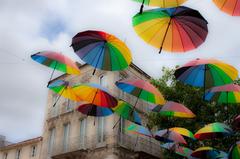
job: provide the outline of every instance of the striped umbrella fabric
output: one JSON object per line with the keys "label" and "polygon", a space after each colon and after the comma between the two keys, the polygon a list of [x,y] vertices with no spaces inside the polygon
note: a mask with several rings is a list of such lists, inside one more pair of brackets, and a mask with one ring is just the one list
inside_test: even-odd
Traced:
{"label": "striped umbrella fabric", "polygon": [[80,32],[73,37],[71,46],[73,47],[74,51],[83,61],[92,66],[96,69],[97,68],[98,69],[110,71],[117,71],[127,69],[130,64],[132,60],[131,52],[124,42],[123,42],[113,35],[109,34],[105,32],[101,31],[87,30],[89,31]]}
{"label": "striped umbrella fabric", "polygon": [[240,157],[240,141],[237,141],[230,149],[229,154],[229,158],[227,159],[239,159]]}
{"label": "striped umbrella fabric", "polygon": [[178,80],[186,84],[194,86],[199,87],[209,88],[215,86],[219,86],[232,83],[238,76],[238,72],[237,69],[230,65],[221,61],[214,59],[198,59],[190,61],[181,67],[176,70],[174,74],[177,80]]}
{"label": "striped umbrella fabric", "polygon": [[48,51],[43,51],[32,55],[31,56],[32,59],[37,62],[53,69],[56,70],[69,74],[73,74],[77,75],[80,74],[80,71],[78,67],[74,61],[73,61],[69,58],[58,52]]}
{"label": "striped umbrella fabric", "polygon": [[162,49],[169,52],[179,52],[177,53],[186,52],[195,49],[201,45],[205,40],[207,36],[208,32],[207,22],[199,12],[187,7],[181,6],[176,8],[156,9],[148,10],[137,14],[133,17],[132,22],[135,32],[147,43],[161,50],[158,52],[161,53]]}
{"label": "striped umbrella fabric", "polygon": [[152,134],[149,129],[144,127],[145,126],[135,125],[137,124],[132,124],[128,126],[125,130],[127,132],[133,134],[135,134],[149,137],[153,137]]}
{"label": "striped umbrella fabric", "polygon": [[77,109],[77,111],[81,112],[83,114],[87,115],[87,116],[102,117],[108,116],[113,114],[113,111],[111,109],[103,107],[97,106],[93,104],[84,104],[80,105]]}
{"label": "striped umbrella fabric", "polygon": [[232,16],[240,16],[240,0],[213,0],[213,1],[219,9],[228,14]]}
{"label": "striped umbrella fabric", "polygon": [[232,104],[236,103],[240,103],[240,86],[236,84],[228,84],[226,85],[214,87],[206,91],[205,96],[205,100],[210,101],[216,101],[218,103],[232,103]]}
{"label": "striped umbrella fabric", "polygon": [[195,140],[194,134],[192,132],[185,128],[179,127],[172,127],[174,128],[170,128],[169,130],[180,134],[187,137],[192,139]]}
{"label": "striped umbrella fabric", "polygon": [[155,133],[154,134],[155,139],[162,142],[170,142],[181,143],[187,145],[187,143],[185,139],[180,134],[173,131],[171,131],[167,129],[162,129],[164,130],[160,130]]}
{"label": "striped umbrella fabric", "polygon": [[146,81],[139,79],[124,79],[126,80],[122,80],[118,81],[115,83],[117,87],[123,91],[132,95],[145,101],[156,104],[164,104],[165,102],[165,101],[162,95],[158,90],[158,89],[153,86],[153,85]]}
{"label": "striped umbrella fabric", "polygon": [[81,97],[78,96],[75,92],[71,86],[70,86],[68,81],[60,80],[56,80],[58,81],[54,81],[47,87],[50,89],[54,92],[66,98],[77,102],[82,100]]}
{"label": "striped umbrella fabric", "polygon": [[196,116],[193,112],[183,105],[172,101],[168,101],[161,109],[159,113],[160,113],[161,116],[173,117],[186,118],[195,118]]}
{"label": "striped umbrella fabric", "polygon": [[194,137],[199,140],[204,140],[208,139],[221,138],[232,135],[233,134],[233,130],[228,126],[225,124],[217,122],[213,123],[212,123],[205,126],[199,130],[194,134]]}
{"label": "striped umbrella fabric", "polygon": [[141,125],[141,119],[139,115],[135,110],[133,106],[126,102],[122,101],[118,101],[118,105],[117,106],[112,108],[113,111],[121,117],[132,122],[136,124]]}
{"label": "striped umbrella fabric", "polygon": [[215,159],[217,155],[218,156],[220,153],[221,152],[211,147],[201,147],[197,149],[192,152],[191,156],[194,157],[201,159]]}
{"label": "striped umbrella fabric", "polygon": [[150,6],[154,6],[162,8],[167,8],[180,6],[182,4],[188,0],[132,0],[136,2],[143,3],[145,5]]}
{"label": "striped umbrella fabric", "polygon": [[79,84],[74,86],[73,89],[77,95],[77,96],[81,97],[82,100],[98,106],[110,108],[115,107],[117,104],[117,99],[111,95],[110,94],[107,89],[97,84],[93,83],[88,83],[84,84]]}

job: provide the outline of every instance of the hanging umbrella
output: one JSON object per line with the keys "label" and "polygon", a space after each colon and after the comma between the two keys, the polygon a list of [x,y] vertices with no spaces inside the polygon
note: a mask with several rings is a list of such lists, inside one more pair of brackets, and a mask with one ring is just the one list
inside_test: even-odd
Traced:
{"label": "hanging umbrella", "polygon": [[151,131],[147,128],[146,128],[143,126],[138,125],[134,124],[132,124],[128,126],[125,130],[127,132],[133,134],[142,135],[143,136],[152,137],[152,135]]}
{"label": "hanging umbrella", "polygon": [[95,68],[93,74],[95,73],[97,67],[97,69],[98,69],[110,71],[117,71],[126,69],[128,67],[132,60],[131,53],[127,46],[120,40],[114,36],[104,32],[100,31],[97,31],[90,30],[82,32],[81,32],[75,35],[72,40],[72,44],[71,46],[73,47],[74,51],[83,61],[92,66]]}
{"label": "hanging umbrella", "polygon": [[228,159],[239,159],[240,157],[240,141],[237,142],[230,148],[229,157]]}
{"label": "hanging umbrella", "polygon": [[174,74],[176,78],[177,79],[182,82],[186,84],[199,87],[203,87],[205,92],[206,87],[207,88],[211,88],[210,87],[223,85],[231,83],[238,77],[238,73],[237,69],[230,65],[218,60],[212,59],[197,59],[189,62],[184,65],[176,70]]}
{"label": "hanging umbrella", "polygon": [[180,6],[182,4],[188,0],[169,0],[171,1],[167,0],[132,0],[140,3],[142,3],[140,11],[140,13],[142,13],[144,5],[153,6],[159,7],[162,8],[167,8]]}
{"label": "hanging umbrella", "polygon": [[159,113],[160,113],[161,116],[175,117],[184,118],[195,118],[196,116],[196,115],[192,113],[192,111],[188,109],[188,108],[181,104],[175,102],[169,101],[161,108],[161,109]]}
{"label": "hanging umbrella", "polygon": [[233,127],[237,130],[239,130],[240,128],[240,115],[236,116],[238,117],[235,117],[232,123]]}
{"label": "hanging umbrella", "polygon": [[169,130],[177,133],[190,138],[194,140],[195,140],[195,138],[192,132],[187,129],[180,127],[172,127],[174,128],[170,128]]}
{"label": "hanging umbrella", "polygon": [[31,58],[35,61],[39,63],[49,67],[53,69],[53,71],[51,77],[49,81],[51,81],[54,71],[56,70],[69,74],[73,74],[77,75],[80,74],[80,71],[78,67],[74,61],[73,61],[69,58],[60,53],[51,51],[44,51],[31,55]]}
{"label": "hanging umbrella", "polygon": [[162,9],[156,9],[145,11],[141,14],[141,13],[136,14],[133,18],[132,22],[135,30],[138,35],[147,43],[155,47],[160,49],[159,53],[161,53],[162,49],[166,51],[175,52],[184,52],[195,49],[199,46],[204,42],[206,38],[208,33],[207,22],[198,11],[183,6],[179,6],[181,7]]}
{"label": "hanging umbrella", "polygon": [[221,152],[211,147],[201,147],[192,152],[191,156],[194,157],[201,159],[216,159],[216,155],[217,157],[220,153]]}
{"label": "hanging umbrella", "polygon": [[240,16],[240,0],[213,0],[213,1],[219,9],[228,14],[232,16]]}
{"label": "hanging umbrella", "polygon": [[80,105],[77,109],[77,111],[78,111],[88,116],[101,117],[109,116],[109,115],[113,114],[113,111],[111,109],[103,107],[100,107],[93,104],[84,104]]}
{"label": "hanging umbrella", "polygon": [[69,84],[69,82],[62,80],[56,80],[58,81],[53,81],[53,82],[49,84],[48,88],[55,92],[55,93],[59,94],[59,96],[53,105],[54,107],[61,96],[62,96],[68,99],[75,101],[81,101],[81,99],[75,92]]}
{"label": "hanging umbrella", "polygon": [[228,84],[226,85],[214,87],[206,91],[205,96],[205,100],[210,101],[215,101],[219,103],[227,103],[225,104],[234,103],[240,103],[240,86],[236,84]]}
{"label": "hanging umbrella", "polygon": [[190,149],[186,147],[180,146],[178,146],[175,151],[175,153],[181,156],[188,158],[192,158],[191,155],[193,151]]}
{"label": "hanging umbrella", "polygon": [[174,132],[175,131],[171,131],[168,129],[163,129],[165,130],[160,130],[155,133],[154,136],[156,140],[163,142],[173,142],[178,143],[187,144],[186,140],[178,133]]}
{"label": "hanging umbrella", "polygon": [[[141,119],[137,112],[134,110],[133,106],[128,103],[122,101],[118,101],[118,105],[116,107],[112,108],[113,111],[121,117],[125,119],[135,123],[139,125],[141,125]],[[114,127],[115,127],[117,123],[116,123]]]}
{"label": "hanging umbrella", "polygon": [[137,103],[139,98],[145,101],[156,104],[164,104],[165,102],[165,101],[162,95],[158,90],[158,89],[153,86],[153,85],[146,81],[138,79],[127,79],[119,81],[118,81],[115,83],[117,87],[123,91],[132,95],[138,98],[134,106],[135,107]]}
{"label": "hanging umbrella", "polygon": [[233,130],[228,126],[222,123],[214,122],[216,123],[212,123],[207,125],[199,130],[195,133],[194,137],[199,140],[211,139],[224,137],[229,136],[233,134]]}
{"label": "hanging umbrella", "polygon": [[88,84],[83,84],[75,85],[73,88],[73,89],[78,96],[81,97],[82,100],[98,106],[104,107],[111,108],[117,105],[117,99],[111,95],[110,94],[107,89],[97,84],[91,83],[86,83]]}

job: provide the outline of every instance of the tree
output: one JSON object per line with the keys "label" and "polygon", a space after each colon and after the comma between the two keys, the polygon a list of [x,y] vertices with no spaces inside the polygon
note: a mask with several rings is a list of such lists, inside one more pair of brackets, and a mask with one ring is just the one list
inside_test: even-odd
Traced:
{"label": "tree", "polygon": [[[165,67],[162,68],[163,73],[162,77],[158,79],[153,79],[151,84],[155,85],[164,96],[166,100],[178,102],[183,104],[195,113],[198,116],[194,119],[184,119],[168,118],[160,116],[158,113],[152,113],[148,114],[148,124],[150,128],[156,127],[159,129],[163,129],[172,127],[176,126],[179,127],[183,127],[188,129],[195,133],[198,130],[207,124],[215,122],[222,122],[227,124],[231,124],[231,119],[239,113],[239,108],[238,110],[239,105],[233,104],[235,105],[228,104],[228,106],[215,103],[216,102],[208,102],[203,100],[203,88],[199,88],[186,85],[176,80],[174,76],[174,69],[170,69]],[[189,148],[193,149],[193,150],[204,145],[207,146],[212,146],[220,150],[228,151],[231,145],[240,139],[240,135],[236,132],[233,136],[225,138],[219,139],[208,140],[200,142],[198,141],[187,140],[189,144],[188,143]],[[166,157],[174,158],[175,154],[171,153],[166,153]],[[236,83],[240,83],[239,79]]]}

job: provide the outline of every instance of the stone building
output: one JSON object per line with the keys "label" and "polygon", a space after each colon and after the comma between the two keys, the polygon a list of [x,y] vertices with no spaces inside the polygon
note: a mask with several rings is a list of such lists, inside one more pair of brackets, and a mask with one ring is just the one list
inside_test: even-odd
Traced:
{"label": "stone building", "polygon": [[[75,110],[79,104],[61,97],[54,108],[53,105],[59,96],[50,90],[48,94],[48,102],[45,113],[45,119],[42,137],[38,142],[39,159],[90,159],[94,158],[99,159],[148,159],[161,158],[161,153],[160,144],[156,141],[147,137],[144,137],[128,134],[124,130],[125,127],[131,122],[121,119],[116,114],[106,117],[102,117],[96,118],[84,115]],[[115,82],[121,79],[128,78],[137,78],[145,80],[149,80],[150,76],[148,75],[135,65],[131,64],[129,68],[123,71],[117,72],[102,71],[98,70],[93,77],[93,68],[87,64],[79,66],[82,74],[78,76],[70,75],[63,75],[53,80],[61,79],[69,81],[70,84],[83,83],[97,83],[108,89],[112,95],[133,104],[136,102],[136,98],[121,91],[115,86]],[[137,107],[143,120],[143,123],[146,122],[144,118],[149,106],[147,103],[139,100]],[[4,158],[4,154],[9,153],[14,150],[14,146],[10,148],[6,147],[0,148],[0,158],[2,153],[2,159],[29,159],[24,157],[17,158],[11,157]],[[113,129],[114,124],[120,119],[120,123]],[[23,144],[22,150],[32,145],[26,143],[25,148]],[[17,153],[18,147],[15,147],[15,154]]]}

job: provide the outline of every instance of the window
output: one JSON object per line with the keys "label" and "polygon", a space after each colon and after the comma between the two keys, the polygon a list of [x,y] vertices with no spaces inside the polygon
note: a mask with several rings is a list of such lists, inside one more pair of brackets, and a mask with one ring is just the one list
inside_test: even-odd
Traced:
{"label": "window", "polygon": [[64,133],[63,131],[64,134],[63,135],[63,150],[66,151],[68,150],[68,145],[69,137],[70,127],[70,123],[66,123],[68,124],[64,124],[63,129]]}
{"label": "window", "polygon": [[105,141],[105,118],[104,117],[100,117],[96,119],[98,120],[97,123],[98,121],[97,132],[97,137],[98,143],[101,143]]}
{"label": "window", "polygon": [[107,81],[106,76],[102,75],[99,77],[100,84],[101,86],[106,87],[107,87]]}
{"label": "window", "polygon": [[16,152],[16,159],[20,159],[21,151],[19,148]]}
{"label": "window", "polygon": [[36,153],[37,149],[35,145],[31,147],[31,155],[29,156],[34,157],[36,156]]}
{"label": "window", "polygon": [[49,130],[49,134],[48,147],[48,153],[51,154],[52,154],[53,147],[55,140],[55,133],[56,129],[55,128],[51,128],[53,129]]}
{"label": "window", "polygon": [[73,102],[68,99],[67,98],[66,104],[67,105],[63,107],[65,107],[65,112],[73,111],[72,110],[73,106]]}
{"label": "window", "polygon": [[124,118],[121,117],[120,119],[119,128],[119,132],[122,134],[124,134],[125,130],[125,122]]}
{"label": "window", "polygon": [[8,157],[8,153],[4,153],[3,158],[3,159],[7,159]]}
{"label": "window", "polygon": [[81,119],[80,122],[80,142],[81,146],[83,146],[85,142],[86,130],[86,128],[87,118],[83,118],[85,119]]}

